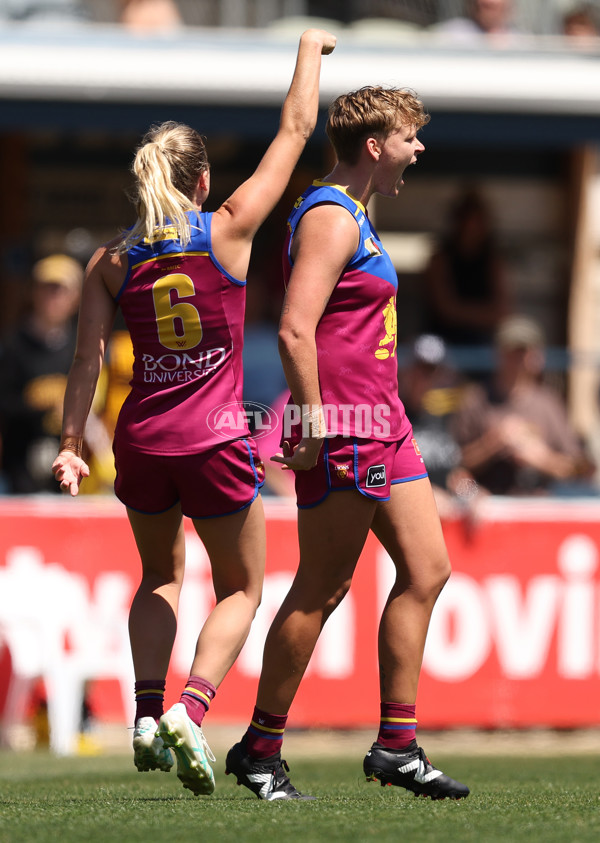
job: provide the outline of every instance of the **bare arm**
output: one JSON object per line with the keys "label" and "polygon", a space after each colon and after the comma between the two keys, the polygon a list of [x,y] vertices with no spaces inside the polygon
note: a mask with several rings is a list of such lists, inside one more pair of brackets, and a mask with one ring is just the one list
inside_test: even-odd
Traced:
{"label": "bare arm", "polygon": [[82,451],[85,427],[91,406],[116,311],[116,304],[106,284],[105,276],[112,274],[111,257],[107,247],[102,247],[93,256],[86,271],[79,315],[77,345],[65,392],[62,436],[60,452],[53,464],[52,469],[63,491],[68,491],[72,496],[77,495],[82,478],[89,475],[89,469],[82,457]]}
{"label": "bare arm", "polygon": [[295,69],[290,88],[283,104],[278,132],[252,176],[239,187],[213,215],[213,247],[217,258],[234,277],[242,278],[246,276],[252,238],[283,194],[298,160],[315,126],[318,114],[321,55],[332,53],[336,42],[335,36],[323,30],[309,29],[301,36]]}
{"label": "bare arm", "polygon": [[320,205],[308,211],[298,225],[293,244],[294,264],[285,299],[279,328],[279,349],[285,376],[295,403],[302,408],[303,415],[313,410],[313,420],[305,429],[302,439],[293,454],[285,453],[282,457],[276,456],[273,460],[295,470],[311,469],[316,463],[322,444],[323,429],[318,420],[322,404],[319,380],[316,340],[316,329],[339,278],[358,245],[358,230],[356,222],[345,210],[336,205]]}

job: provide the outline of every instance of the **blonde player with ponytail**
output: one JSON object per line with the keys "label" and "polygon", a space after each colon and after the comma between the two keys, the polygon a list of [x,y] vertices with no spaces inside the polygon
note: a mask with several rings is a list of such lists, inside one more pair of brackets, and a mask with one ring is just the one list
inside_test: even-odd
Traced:
{"label": "blonde player with ponytail", "polygon": [[138,217],[136,221],[117,247],[117,253],[125,253],[142,239],[152,240],[156,231],[164,228],[166,220],[176,229],[181,245],[188,246],[191,236],[191,224],[186,212],[195,210],[194,198],[198,180],[202,176],[208,178],[209,166],[204,140],[196,131],[185,125],[170,121],[150,129],[143,139],[134,159],[132,170],[136,180],[137,192],[136,201]]}
{"label": "blonde player with ponytail", "polygon": [[[62,489],[74,496],[90,471],[83,458],[84,430],[116,311],[120,307],[132,340],[134,357],[131,391],[121,409],[115,432],[116,495],[125,505],[142,563],[142,578],[131,607],[129,627],[136,682],[136,712],[133,742],[135,766],[141,771],[170,768],[175,752],[179,779],[195,794],[210,794],[214,788],[211,753],[202,731],[201,722],[218,688],[244,644],[261,597],[265,556],[265,525],[260,493],[265,472],[247,427],[225,431],[209,421],[220,404],[242,403],[242,357],[245,286],[253,236],[280,198],[317,120],[321,56],[333,51],[336,38],[323,30],[311,29],[301,35],[294,75],[282,109],[279,130],[253,174],[213,214],[202,210],[210,191],[210,172],[203,137],[187,126],[169,122],[149,130],[135,157],[137,219],[132,228],[96,251],[87,268],[80,312],[78,342],[66,392],[62,444],[52,469]],[[185,565],[183,515],[189,516],[210,557],[216,603],[201,629],[188,681],[179,701],[163,714],[165,682],[176,631],[178,604]]]}

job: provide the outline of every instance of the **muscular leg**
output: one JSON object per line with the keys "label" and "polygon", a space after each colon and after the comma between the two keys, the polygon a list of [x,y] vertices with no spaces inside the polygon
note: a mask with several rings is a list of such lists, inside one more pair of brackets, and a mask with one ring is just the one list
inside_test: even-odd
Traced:
{"label": "muscular leg", "polygon": [[392,559],[396,569],[396,579],[382,614],[379,631],[379,651],[381,700],[410,704],[415,702],[427,631],[434,604],[450,574],[450,566],[440,523],[429,480],[426,478],[392,486],[390,501],[379,504],[372,525],[373,531]]}
{"label": "muscular leg", "polygon": [[235,514],[214,519],[194,520],[194,526],[206,549],[210,559],[217,603],[204,625],[199,636],[190,674],[202,677],[218,687],[235,660],[247,638],[253,618],[260,603],[264,573],[266,549],[264,514],[262,501],[259,496],[247,509]]}
{"label": "muscular leg", "polygon": [[313,508],[299,511],[298,522],[300,557],[299,566],[290,590],[272,624],[266,640],[257,699],[258,709],[275,714],[287,714],[326,619],[341,601],[349,588],[355,567],[366,539],[376,506],[375,502],[354,491],[330,493],[324,502]]}
{"label": "muscular leg", "polygon": [[128,509],[128,515],[142,562],[142,579],[132,603],[129,619],[129,631],[136,680],[155,679],[166,676],[176,632],[178,604],[185,562],[184,534],[180,507],[176,505],[166,512],[156,515],[141,514]]}

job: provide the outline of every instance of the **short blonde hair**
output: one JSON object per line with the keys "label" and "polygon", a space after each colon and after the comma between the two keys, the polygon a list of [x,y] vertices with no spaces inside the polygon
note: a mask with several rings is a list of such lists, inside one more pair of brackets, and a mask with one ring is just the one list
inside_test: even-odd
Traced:
{"label": "short blonde hair", "polygon": [[362,145],[368,137],[373,136],[384,139],[400,126],[414,126],[417,131],[429,122],[430,118],[423,105],[414,92],[408,89],[386,88],[379,86],[366,86],[358,90],[340,96],[330,105],[326,131],[339,161],[352,165],[357,163]]}
{"label": "short blonde hair", "polygon": [[149,128],[136,152],[132,167],[136,182],[132,198],[137,207],[137,221],[117,249],[121,253],[145,238],[151,240],[154,232],[165,225],[166,219],[176,230],[179,238],[185,245],[190,239],[190,227],[186,212],[194,208],[193,198],[200,175],[209,167],[204,139],[197,131],[183,124],[170,121]]}

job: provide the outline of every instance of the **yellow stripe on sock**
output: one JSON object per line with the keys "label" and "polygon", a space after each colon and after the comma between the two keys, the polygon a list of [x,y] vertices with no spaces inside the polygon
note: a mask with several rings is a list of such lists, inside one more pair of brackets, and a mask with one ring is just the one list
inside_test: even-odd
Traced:
{"label": "yellow stripe on sock", "polygon": [[286,728],[279,729],[269,728],[252,720],[251,725],[260,730],[274,734],[283,734]]}
{"label": "yellow stripe on sock", "polygon": [[210,705],[211,700],[209,696],[197,689],[190,687],[186,687],[183,693],[194,695],[201,698],[205,701]]}
{"label": "yellow stripe on sock", "polygon": [[385,718],[381,718],[381,723],[417,723],[417,718],[399,718],[387,717]]}

